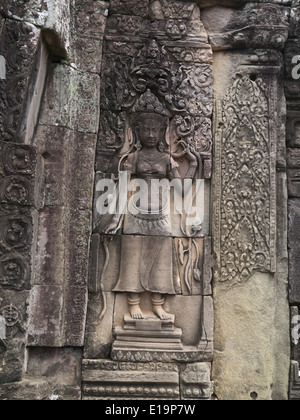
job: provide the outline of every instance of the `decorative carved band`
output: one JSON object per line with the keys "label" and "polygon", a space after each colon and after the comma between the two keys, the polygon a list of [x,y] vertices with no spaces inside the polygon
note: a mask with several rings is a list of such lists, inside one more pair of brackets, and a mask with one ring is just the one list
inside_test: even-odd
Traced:
{"label": "decorative carved band", "polygon": [[216,183],[218,202],[216,209],[219,228],[219,237],[217,254],[220,258],[218,270],[216,274],[218,281],[229,281],[235,283],[248,279],[256,270],[264,272],[274,272],[275,259],[275,208],[276,204],[275,171],[276,141],[274,129],[274,120],[275,114],[273,98],[275,94],[272,79],[265,80],[266,76],[248,75],[237,77],[220,104],[222,111],[218,113],[218,125],[216,143],[216,167],[220,169]]}

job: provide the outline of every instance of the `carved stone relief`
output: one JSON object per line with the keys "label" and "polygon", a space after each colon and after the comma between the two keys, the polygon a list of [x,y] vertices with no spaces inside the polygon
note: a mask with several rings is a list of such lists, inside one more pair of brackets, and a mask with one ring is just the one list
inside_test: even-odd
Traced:
{"label": "carved stone relief", "polygon": [[[212,46],[214,50],[220,50],[235,49],[237,50],[261,48],[268,48],[276,50],[281,50],[284,46],[288,36],[289,28],[289,12],[288,8],[269,2],[269,4],[248,3],[243,10],[231,10],[228,14],[228,19],[220,20],[217,25],[223,27],[216,30],[216,25],[208,24],[207,28]],[[204,12],[209,16],[210,10]],[[226,16],[226,9],[224,9],[224,15]]]}
{"label": "carved stone relief", "polygon": [[29,292],[24,290],[16,292],[14,287],[10,287],[11,290],[1,287],[0,310],[0,317],[4,318],[6,334],[4,338],[0,340],[0,359],[1,363],[0,374],[0,383],[2,384],[20,381],[23,375],[24,357],[24,347],[26,339],[27,317],[27,307],[29,300]]}
{"label": "carved stone relief", "polygon": [[34,195],[35,187],[35,173],[37,161],[34,149],[29,146],[1,142],[2,158],[0,189],[0,195],[1,203],[0,212],[1,216],[0,253],[0,267],[1,275],[0,284],[4,287],[19,290],[28,289],[30,286],[30,279],[31,265],[30,252],[32,244],[33,232],[32,228],[33,218],[32,208],[35,206],[35,199]]}
{"label": "carved stone relief", "polygon": [[[209,220],[209,182],[212,170],[212,130],[211,123],[213,98],[212,81],[212,53],[201,21],[199,8],[193,2],[163,1],[139,2],[139,8],[132,2],[118,1],[112,2],[108,19],[103,50],[100,127],[97,148],[94,217],[94,233],[91,245],[90,276],[90,304],[87,325],[85,354],[87,366],[90,359],[109,357],[115,361],[105,363],[130,362],[137,368],[140,362],[160,363],[164,370],[170,362],[176,370],[176,363],[211,361],[213,348],[213,308],[211,282],[212,265]],[[121,389],[110,386],[120,374],[112,375],[110,382],[99,360],[93,376],[103,375],[103,380],[92,379],[85,367],[85,393],[87,397],[103,398],[107,395],[120,395]],[[117,203],[116,212],[99,216],[101,184],[106,181],[115,182],[116,190],[108,196],[104,206],[113,202]],[[195,398],[205,399],[211,396],[210,379],[203,379],[204,390],[193,382],[186,370],[186,389],[183,397],[188,397],[191,391]],[[127,182],[132,186],[139,184],[139,198],[131,191],[122,196],[122,173],[127,173]],[[188,185],[189,202],[181,212],[167,212],[178,208],[178,198],[183,196],[183,187]],[[127,376],[139,384],[138,390],[132,387],[132,396],[148,395],[139,376]],[[180,399],[178,372],[174,390],[165,387],[162,395]],[[157,191],[153,190],[153,181],[173,183],[171,194],[167,185]],[[199,216],[188,207],[198,198],[203,206]],[[124,385],[124,398],[131,390]],[[88,382],[103,382],[96,387]]]}
{"label": "carved stone relief", "polygon": [[[87,360],[83,362],[83,377],[84,381],[83,396],[83,400],[94,400],[112,397],[119,400],[125,399],[162,400],[196,399],[204,400],[211,398],[210,364],[204,363],[187,364],[182,373],[175,364],[166,362],[149,362],[145,363],[133,362],[115,362],[99,359],[101,360]],[[184,385],[180,390],[180,383]]]}
{"label": "carved stone relief", "polygon": [[[287,389],[285,364],[289,356],[286,323],[287,264],[286,241],[286,173],[289,197],[289,225],[290,303],[294,305],[291,315],[299,315],[300,126],[299,83],[292,76],[294,56],[299,54],[300,0],[109,0],[74,0],[71,5],[63,0],[6,1],[0,7],[0,70],[5,56],[6,78],[0,79],[0,399],[31,395],[38,398],[60,399],[57,383],[71,381],[62,394],[80,399],[209,400],[215,390],[211,378],[213,343],[217,341],[214,364],[217,398],[282,399]],[[299,344],[292,348],[290,399],[299,400]],[[284,48],[285,85],[288,102],[287,129],[287,152],[284,144],[285,100],[281,92],[281,61]],[[34,144],[44,160],[38,171],[44,180],[44,193],[39,203],[37,173],[38,159],[34,148],[23,144]],[[114,213],[100,214],[99,205],[105,193],[104,209],[117,204]],[[124,171],[130,187],[138,187],[138,195],[131,189],[122,196]],[[159,192],[151,190],[152,181],[168,181]],[[116,187],[110,194],[100,188],[105,182]],[[197,214],[188,212],[198,200],[202,208]],[[185,186],[189,204],[175,213],[183,202]],[[214,302],[212,290],[212,267],[215,271]],[[214,305],[218,312],[214,335]],[[213,81],[213,62],[219,74]],[[51,54],[53,58],[49,73],[47,62]],[[45,86],[45,100],[39,116]],[[24,366],[29,364],[25,382]],[[210,197],[212,176],[214,195]]]}
{"label": "carved stone relief", "polygon": [[37,182],[36,172],[37,164],[36,152],[32,147],[13,143],[0,142],[2,160],[0,166],[0,250],[0,316],[4,319],[6,330],[6,337],[1,340],[0,361],[1,366],[0,371],[0,383],[20,381],[23,373],[25,340],[27,325],[27,306],[29,299],[29,291],[31,287],[32,257],[33,225],[35,214],[36,199],[35,194]]}
{"label": "carved stone relief", "polygon": [[26,109],[32,69],[32,62],[36,54],[39,37],[39,32],[34,26],[21,22],[15,22],[7,20],[4,24],[1,35],[0,54],[6,58],[6,79],[1,81],[0,94],[0,132],[2,140],[13,142],[22,141],[24,137],[24,123],[26,116]]}
{"label": "carved stone relief", "polygon": [[[216,347],[222,350],[214,354],[213,375],[221,374],[222,378],[215,383],[215,393],[225,398],[250,399],[258,395],[258,399],[276,399],[275,394],[265,388],[266,378],[257,372],[270,372],[271,382],[276,378],[277,398],[287,399],[290,344],[287,324],[289,317],[287,298],[287,282],[288,272],[286,223],[287,219],[287,195],[283,161],[277,158],[285,148],[284,123],[286,113],[283,86],[281,79],[283,59],[277,52],[269,51],[262,57],[259,50],[248,51],[217,52],[215,56],[214,76],[216,92],[214,152],[213,201],[213,248],[215,257],[214,276],[214,292],[215,312],[215,329],[225,333],[216,340]],[[235,370],[235,359],[231,359],[233,347],[236,357],[243,358],[243,370]],[[282,360],[273,371],[269,371],[268,357]],[[265,354],[253,368],[253,354],[258,361],[258,354]],[[238,383],[244,385],[229,390],[229,383]],[[279,325],[282,332],[279,338],[274,324]],[[248,380],[244,381],[245,365],[247,370]],[[276,298],[280,303],[272,304]],[[266,329],[271,333],[265,336]],[[256,394],[252,394],[254,386]]]}
{"label": "carved stone relief", "polygon": [[270,102],[275,94],[272,90],[272,82],[256,71],[251,74],[238,75],[224,99],[219,105],[220,113],[218,117],[219,124],[222,128],[218,129],[218,142],[216,146],[217,164],[221,169],[217,183],[217,187],[220,194],[221,212],[219,220],[220,228],[220,244],[217,248],[217,253],[220,257],[220,266],[216,274],[217,278],[221,281],[234,283],[246,280],[257,270],[264,272],[275,272],[275,239],[274,222],[276,203],[275,174],[273,157],[276,151],[276,139],[270,118],[275,103]]}

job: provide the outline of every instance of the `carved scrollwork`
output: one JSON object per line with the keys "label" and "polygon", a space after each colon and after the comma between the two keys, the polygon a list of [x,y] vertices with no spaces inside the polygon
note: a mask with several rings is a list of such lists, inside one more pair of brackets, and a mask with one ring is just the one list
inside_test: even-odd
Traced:
{"label": "carved scrollwork", "polygon": [[12,144],[4,145],[2,160],[5,171],[9,174],[27,175],[34,176],[37,161],[36,160],[36,154],[35,149],[29,146],[25,145]]}
{"label": "carved scrollwork", "polygon": [[1,257],[0,262],[0,284],[5,287],[9,287],[11,289],[22,290],[26,284],[28,278],[29,272],[29,267],[27,263],[20,254],[14,253],[8,253]]}
{"label": "carved scrollwork", "polygon": [[5,323],[7,328],[7,339],[13,338],[16,334],[20,331],[24,332],[23,318],[21,313],[19,309],[11,303],[10,305],[4,306],[0,308],[0,315],[5,319]]}
{"label": "carved scrollwork", "polygon": [[4,251],[8,251],[27,248],[31,244],[32,236],[32,225],[30,220],[26,216],[18,215],[4,216],[0,222],[0,246]]}
{"label": "carved scrollwork", "polygon": [[106,148],[116,150],[122,148],[124,144],[125,140],[125,118],[124,113],[117,114],[107,111],[105,111],[101,117],[100,130],[100,137],[102,145]]}
{"label": "carved scrollwork", "polygon": [[179,135],[179,141],[176,142],[177,146],[183,150],[173,154],[174,159],[178,159],[188,154],[190,158],[193,156],[198,167],[200,177],[206,179],[210,179],[212,166],[211,158],[212,150],[212,143],[211,120],[207,118],[177,115],[174,120],[177,134]]}
{"label": "carved scrollwork", "polygon": [[0,185],[0,201],[6,203],[16,205],[27,206],[32,204],[33,200],[33,188],[31,184],[28,180],[23,177],[14,176],[10,176],[3,179]]}
{"label": "carved scrollwork", "polygon": [[27,89],[31,72],[32,58],[35,53],[36,42],[34,39],[35,35],[30,26],[24,23],[7,20],[3,26],[1,35],[2,41],[0,48],[0,54],[6,58],[6,80],[1,81],[0,92],[0,132],[2,140],[9,141],[14,141],[23,134],[20,133],[21,121],[23,115]]}
{"label": "carved scrollwork", "polygon": [[224,205],[221,210],[221,281],[235,281],[237,277],[247,279],[253,274],[254,270],[271,271],[272,252],[270,248],[272,224],[270,219],[271,209],[271,195],[272,185],[270,171],[270,164],[271,142],[269,136],[269,107],[266,95],[267,90],[262,80],[252,81],[249,76],[244,76],[235,81],[232,88],[227,94],[223,103],[222,158],[222,201]]}
{"label": "carved scrollwork", "polygon": [[[123,152],[127,153],[131,148],[130,121],[139,106],[141,100],[147,101],[151,95],[157,98],[164,110],[159,112],[169,117],[170,125],[174,126],[173,119],[176,119],[176,135],[170,140],[173,144],[172,151],[178,154],[184,153],[182,167],[188,162],[200,167],[197,176],[211,178],[211,154],[212,148],[211,131],[208,120],[212,117],[213,92],[211,59],[212,53],[198,15],[197,7],[193,2],[164,1],[156,0],[149,3],[149,15],[142,19],[141,14],[126,14],[123,1],[115,0],[112,6],[112,13],[108,21],[104,49],[108,54],[104,56],[102,68],[101,99],[102,114],[101,118],[96,167],[109,168],[109,171],[116,173]],[[146,112],[153,112],[152,105],[148,100]],[[196,175],[195,167],[187,176],[193,179]],[[116,10],[119,3],[121,11]],[[179,147],[176,151],[176,141]]]}
{"label": "carved scrollwork", "polygon": [[1,308],[0,312],[3,317],[5,318],[6,326],[10,328],[14,327],[20,320],[21,319],[21,315],[18,309],[12,305],[10,305],[2,308]]}

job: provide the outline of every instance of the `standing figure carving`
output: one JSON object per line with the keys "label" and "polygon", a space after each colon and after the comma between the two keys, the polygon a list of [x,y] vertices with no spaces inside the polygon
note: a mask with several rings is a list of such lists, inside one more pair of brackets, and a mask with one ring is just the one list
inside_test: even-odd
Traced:
{"label": "standing figure carving", "polygon": [[[137,208],[134,197],[129,198],[128,207],[129,212],[125,220],[125,227],[134,226],[134,233],[141,236],[123,236],[122,241],[122,246],[120,276],[118,282],[113,291],[128,293],[128,301],[130,314],[133,319],[144,319],[144,314],[140,305],[142,292],[151,292],[152,311],[157,317],[164,320],[173,318],[163,308],[166,295],[176,295],[173,278],[172,265],[172,239],[171,220],[169,210],[169,195],[166,189],[159,194],[151,194],[151,181],[157,180],[180,178],[177,166],[170,154],[166,140],[166,134],[168,126],[168,118],[158,113],[142,113],[134,117],[135,152],[130,153],[122,169],[127,172],[131,179],[135,177],[146,182],[148,188],[139,192],[146,195]],[[119,216],[116,216],[107,230],[107,234],[115,229],[119,222]],[[153,236],[154,231],[160,237],[154,247]]]}

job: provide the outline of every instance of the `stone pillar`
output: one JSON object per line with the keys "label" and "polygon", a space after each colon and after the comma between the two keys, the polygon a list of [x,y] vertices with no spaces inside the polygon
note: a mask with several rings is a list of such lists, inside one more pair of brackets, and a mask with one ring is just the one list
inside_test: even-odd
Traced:
{"label": "stone pillar", "polygon": [[287,151],[287,166],[288,188],[288,237],[289,259],[289,298],[291,309],[291,327],[292,349],[290,383],[290,400],[300,400],[299,379],[299,368],[300,358],[299,351],[300,347],[299,342],[299,324],[300,320],[299,313],[300,298],[299,261],[300,249],[299,245],[300,225],[300,186],[299,182],[300,160],[300,139],[299,135],[300,119],[300,81],[299,67],[300,35],[299,21],[300,13],[300,5],[299,1],[292,1],[291,15],[289,31],[289,37],[284,51],[285,67],[285,89],[287,100],[287,122],[286,129]]}
{"label": "stone pillar", "polygon": [[[6,79],[0,86],[1,103],[0,116],[0,130],[3,140],[30,144],[25,151],[18,152],[20,164],[25,157],[28,162],[34,146],[39,158],[39,182],[36,188],[31,186],[30,174],[25,174],[29,180],[17,181],[17,173],[11,172],[9,160],[14,158],[13,150],[7,155],[3,153],[3,163],[8,165],[0,171],[14,180],[12,187],[5,178],[3,197],[14,194],[17,187],[22,188],[22,197],[27,207],[22,213],[22,230],[12,217],[8,220],[14,227],[3,227],[3,236],[8,228],[10,235],[23,235],[26,240],[26,251],[30,251],[31,237],[34,231],[32,264],[3,256],[3,269],[17,270],[27,278],[16,286],[20,292],[5,292],[0,307],[7,322],[7,340],[1,340],[1,348],[7,346],[10,350],[10,328],[19,340],[12,356],[9,349],[10,362],[3,363],[5,370],[1,376],[1,382],[23,381],[3,388],[0,398],[67,399],[81,397],[81,381],[80,368],[87,307],[87,278],[94,172],[95,149],[99,120],[101,49],[107,11],[107,3],[101,1],[83,2],[78,0],[72,4],[61,0],[47,1],[34,0],[29,2],[6,2],[0,9],[1,55],[7,60]],[[24,197],[25,187],[36,194],[37,210],[33,224],[25,221],[33,199]],[[66,363],[71,367],[63,373],[61,366]],[[7,273],[7,282],[14,275]],[[23,249],[18,247],[19,255]]]}
{"label": "stone pillar", "polygon": [[[284,6],[250,4],[240,12],[225,8],[209,8],[203,15],[203,21],[209,33],[214,52],[214,89],[215,93],[213,203],[213,240],[216,263],[214,271],[215,333],[215,351],[213,369],[216,396],[220,399],[246,400],[257,399],[288,399],[287,389],[290,351],[288,330],[289,316],[287,294],[287,236],[286,232],[287,202],[285,163],[284,123],[286,111],[282,80],[282,54],[276,50],[282,50],[288,34],[288,11]],[[214,22],[218,16],[222,16],[217,31]]]}
{"label": "stone pillar", "polygon": [[[0,213],[1,217],[0,264],[0,304],[1,328],[0,351],[0,382],[1,386],[0,399],[7,398],[9,389],[18,387],[24,375],[24,370],[28,322],[28,311],[33,274],[33,263],[35,258],[34,245],[36,238],[36,227],[37,211],[40,205],[39,190],[41,171],[40,158],[33,147],[27,144],[28,137],[32,135],[37,119],[35,108],[41,101],[42,93],[35,91],[37,85],[43,86],[45,79],[45,64],[48,56],[40,41],[40,30],[33,25],[10,17],[5,6],[0,6],[0,53],[3,65],[0,83],[0,153],[1,157],[0,170]],[[40,71],[35,71],[33,62]]]}
{"label": "stone pillar", "polygon": [[[100,84],[101,53],[103,33],[107,14],[107,3],[99,1],[87,2],[77,1],[69,19],[70,32],[68,48],[68,60],[57,63],[52,63],[49,69],[49,76],[39,123],[33,143],[43,157],[44,169],[42,208],[39,213],[34,282],[32,295],[28,336],[29,354],[29,363],[28,372],[32,375],[38,376],[43,372],[38,369],[39,360],[43,360],[44,371],[47,372],[47,364],[60,366],[67,357],[71,366],[76,366],[77,376],[65,381],[61,374],[59,398],[80,398],[80,377],[81,350],[84,340],[87,304],[88,259],[92,224],[92,207],[96,142],[99,122]],[[49,377],[49,381],[54,381],[55,371],[51,370],[53,375]],[[54,347],[60,349],[50,350]]]}

